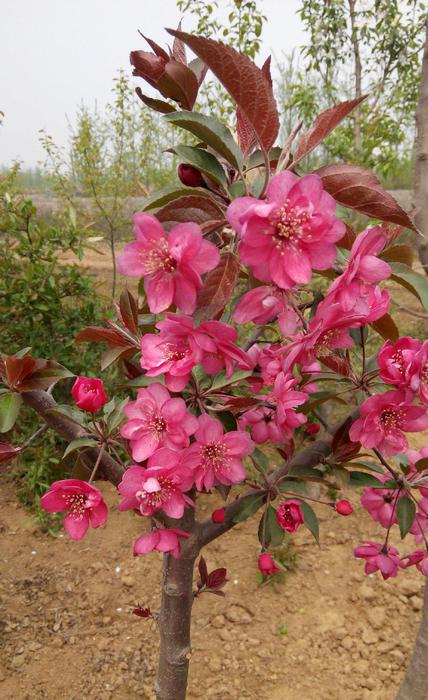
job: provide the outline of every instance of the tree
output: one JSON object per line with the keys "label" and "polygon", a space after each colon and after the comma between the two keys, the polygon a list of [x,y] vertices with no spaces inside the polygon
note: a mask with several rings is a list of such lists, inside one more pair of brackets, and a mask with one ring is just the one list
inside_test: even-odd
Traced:
{"label": "tree", "polygon": [[328,157],[339,158],[370,167],[383,178],[400,170],[403,160],[409,157],[413,147],[414,115],[416,109],[425,9],[425,4],[417,0],[373,0],[366,2],[355,0],[314,2],[303,0],[300,13],[308,39],[301,53],[306,62],[289,94],[289,104],[297,111],[296,124],[300,113],[306,124],[312,120],[320,105],[367,96],[354,110],[352,120],[340,126],[324,143]]}
{"label": "tree", "polygon": [[[259,517],[259,572],[268,579],[281,569],[268,550],[303,525],[319,540],[319,522],[312,504],[334,509],[338,516],[352,515],[350,501],[329,496],[343,485],[364,487],[363,505],[386,532],[381,541],[364,543],[353,554],[364,561],[367,575],[379,571],[385,580],[411,565],[428,574],[427,509],[428,465],[425,452],[405,456],[407,433],[428,429],[428,342],[400,336],[388,310],[392,297],[382,283],[392,275],[428,308],[428,280],[411,269],[411,247],[396,243],[401,227],[414,228],[413,222],[366,167],[332,163],[299,177],[299,165],[360,102],[351,100],[322,112],[307,131],[291,134],[281,148],[273,147],[281,126],[268,70],[222,42],[176,30],[168,30],[175,40],[170,54],[149,39],[152,52],[136,51],[130,55],[136,73],[159,91],[162,99],[142,97],[152,108],[164,111],[166,121],[198,138],[197,145],[177,144],[173,150],[187,168],[181,171],[185,186],[170,186],[150,195],[134,218],[135,240],[127,245],[120,260],[122,273],[140,278],[141,301],[125,290],[116,308],[117,321],[81,329],[75,342],[100,342],[107,346],[102,366],[117,362],[136,398],[107,397],[100,378],[77,377],[72,390],[75,406],[59,406],[52,395],[53,385],[70,374],[54,361],[32,358],[27,349],[1,359],[0,430],[11,431],[23,402],[35,410],[44,422],[69,442],[66,454],[76,453],[87,470],[52,485],[41,501],[47,512],[65,512],[64,525],[71,538],[81,540],[88,528],[105,525],[109,513],[94,479],[106,478],[119,487],[121,510],[136,510],[149,527],[133,544],[136,557],[156,550],[164,553],[160,612],[137,606],[134,614],[158,621],[160,646],[156,693],[159,700],[184,700],[191,648],[190,627],[192,606],[205,592],[223,596],[227,573],[224,566],[210,572],[201,553],[203,547],[251,516]],[[184,45],[209,67],[236,103],[241,127],[245,126],[245,153],[224,123],[193,109],[200,86],[201,65],[187,61]],[[381,222],[357,234],[337,216],[336,202]],[[202,522],[195,517],[195,501],[214,488],[223,496],[224,506]],[[344,412],[337,426],[326,424],[318,439],[317,407],[338,401]],[[418,548],[402,557],[388,539],[393,526],[403,538],[415,535]],[[3,442],[0,453],[4,462],[17,454],[22,447]],[[318,500],[307,489],[315,481],[326,495]],[[194,565],[198,558],[198,575],[193,585]],[[269,441],[270,457],[262,448]]]}
{"label": "tree", "polygon": [[418,104],[416,116],[417,131],[416,146],[415,179],[415,222],[423,237],[417,237],[417,242],[420,260],[427,274],[428,274],[428,19],[426,20],[427,34],[423,59]]}

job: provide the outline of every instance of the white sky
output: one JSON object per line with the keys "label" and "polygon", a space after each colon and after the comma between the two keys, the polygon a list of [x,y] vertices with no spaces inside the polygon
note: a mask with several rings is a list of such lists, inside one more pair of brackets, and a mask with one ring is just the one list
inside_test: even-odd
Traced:
{"label": "white sky", "polygon": [[[176,27],[181,16],[173,0],[0,0],[0,110],[6,114],[0,130],[0,164],[9,164],[17,158],[26,166],[34,166],[43,156],[38,140],[38,130],[44,128],[60,146],[67,142],[67,115],[72,121],[77,106],[82,100],[91,107],[96,103],[100,107],[109,99],[113,76],[120,67],[130,71],[128,56],[131,49],[147,48],[137,32],[138,28],[163,46],[171,38],[163,31],[163,27]],[[299,18],[296,14],[299,4],[298,0],[260,0],[260,6],[268,18],[263,35],[263,47],[259,63],[272,51],[278,56],[302,44],[304,38]],[[192,30],[191,18],[184,19],[183,30]],[[225,11],[228,2],[220,0],[219,5]]]}

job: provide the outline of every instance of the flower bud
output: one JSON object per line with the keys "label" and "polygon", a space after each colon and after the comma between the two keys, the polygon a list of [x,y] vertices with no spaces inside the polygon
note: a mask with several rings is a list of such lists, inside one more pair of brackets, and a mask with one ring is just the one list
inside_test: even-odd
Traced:
{"label": "flower bud", "polygon": [[212,522],[218,524],[220,524],[224,522],[225,516],[225,512],[224,508],[222,508],[216,510],[212,512],[211,517]]}
{"label": "flower bud", "polygon": [[310,435],[313,435],[318,433],[320,429],[320,425],[319,424],[314,422],[310,422],[305,425],[305,432]]}
{"label": "flower bud", "polygon": [[289,500],[280,502],[276,515],[276,519],[281,528],[289,532],[295,532],[304,521],[304,517],[302,511],[300,502],[290,498]]}
{"label": "flower bud", "polygon": [[334,506],[336,512],[340,514],[340,515],[347,516],[353,513],[353,507],[351,503],[347,500],[346,499],[342,499],[342,500],[337,501]]}
{"label": "flower bud", "polygon": [[204,181],[201,172],[196,168],[190,165],[181,163],[178,167],[177,173],[180,180],[183,184],[189,187],[197,187],[204,186]]}
{"label": "flower bud", "polygon": [[107,397],[104,391],[103,382],[100,378],[92,378],[82,377],[78,376],[72,388],[72,395],[76,403],[76,406],[82,410],[92,413],[96,413],[104,406],[107,401]]}
{"label": "flower bud", "polygon": [[264,576],[267,576],[279,573],[280,569],[275,562],[269,553],[264,552],[259,555],[258,560],[258,567],[261,572]]}

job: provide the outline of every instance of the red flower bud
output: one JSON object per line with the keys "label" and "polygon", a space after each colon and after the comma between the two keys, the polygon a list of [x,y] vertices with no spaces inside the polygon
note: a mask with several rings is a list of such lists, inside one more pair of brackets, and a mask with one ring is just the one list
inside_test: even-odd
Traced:
{"label": "red flower bud", "polygon": [[279,573],[280,569],[275,562],[269,553],[264,552],[259,555],[258,560],[258,567],[261,572],[264,576],[267,576]]}
{"label": "red flower bud", "polygon": [[224,508],[223,508],[215,510],[211,515],[211,518],[213,523],[220,524],[224,522],[225,516],[225,512]]}
{"label": "red flower bud", "polygon": [[177,173],[180,180],[183,184],[189,187],[197,187],[204,186],[204,181],[202,175],[200,171],[194,167],[190,165],[181,163],[178,167]]}
{"label": "red flower bud", "polygon": [[276,515],[276,519],[281,528],[289,532],[295,532],[304,521],[304,517],[302,511],[300,502],[290,498],[289,500],[280,502]]}
{"label": "red flower bud", "polygon": [[318,433],[320,429],[320,425],[319,424],[314,422],[310,422],[305,425],[305,432],[310,435]]}
{"label": "red flower bud", "polygon": [[84,411],[87,411],[91,413],[96,413],[104,406],[107,401],[107,397],[104,391],[103,382],[101,379],[97,378],[77,377],[71,392],[77,407]]}
{"label": "red flower bud", "polygon": [[340,514],[340,515],[347,516],[353,513],[353,507],[351,503],[347,500],[346,499],[342,499],[342,500],[337,501],[334,506],[336,512]]}

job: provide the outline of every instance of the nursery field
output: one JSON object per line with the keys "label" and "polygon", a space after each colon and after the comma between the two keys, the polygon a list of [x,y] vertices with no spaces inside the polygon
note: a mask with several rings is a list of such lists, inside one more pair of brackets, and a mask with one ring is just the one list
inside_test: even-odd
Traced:
{"label": "nursery field", "polygon": [[[233,532],[208,546],[206,553],[208,568],[227,566],[226,599],[206,594],[194,602],[193,656],[188,698],[223,700],[393,700],[408,661],[422,606],[423,577],[413,569],[385,582],[363,574],[362,562],[352,559],[352,550],[365,538],[378,538],[378,528],[361,509],[356,492],[350,495],[357,512],[347,519],[318,508],[322,539],[319,547],[306,530],[299,531],[294,538],[298,548],[297,567],[281,582],[258,586],[256,520],[238,525]],[[152,699],[151,687],[154,679],[158,639],[154,621],[134,617],[130,612],[136,603],[157,610],[161,555],[133,558],[130,545],[141,530],[141,520],[132,513],[119,513],[113,486],[100,484],[112,511],[107,527],[89,532],[84,541],[74,544],[60,533],[55,539],[34,527],[28,514],[17,502],[12,485],[6,484],[1,493],[2,576],[0,582],[1,628],[0,697],[4,700],[76,700],[83,697],[101,700]],[[217,497],[207,497],[204,516],[220,504]],[[420,433],[413,445],[425,445],[428,436]]]}

